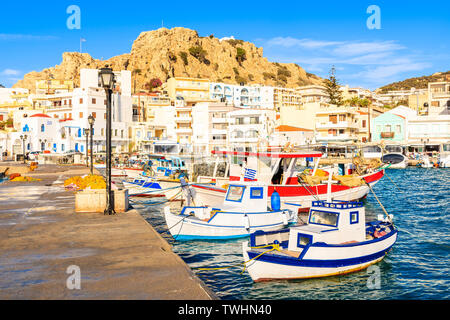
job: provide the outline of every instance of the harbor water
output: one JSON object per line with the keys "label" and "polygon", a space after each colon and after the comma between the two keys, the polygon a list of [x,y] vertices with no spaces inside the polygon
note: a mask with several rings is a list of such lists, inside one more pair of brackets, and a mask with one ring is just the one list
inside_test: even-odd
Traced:
{"label": "harbor water", "polygon": [[[409,168],[402,170],[386,170],[387,175],[373,189],[389,214],[393,214],[395,224],[399,231],[397,242],[384,260],[366,270],[346,275],[317,279],[277,281],[253,283],[247,272],[242,273],[242,242],[247,240],[174,242],[167,230],[163,215],[163,204],[156,205],[133,204],[145,218],[169,243],[173,243],[173,249],[193,270],[204,283],[222,299],[229,300],[261,300],[293,299],[297,300],[344,299],[374,300],[383,299],[450,299],[450,271],[450,230],[448,202],[450,198],[450,173],[449,169],[433,169]],[[375,220],[378,214],[384,213],[373,195],[369,194],[365,201],[367,221]],[[227,267],[239,265],[234,267],[215,271],[200,271],[195,268]],[[179,208],[179,204],[173,202],[171,206]]]}

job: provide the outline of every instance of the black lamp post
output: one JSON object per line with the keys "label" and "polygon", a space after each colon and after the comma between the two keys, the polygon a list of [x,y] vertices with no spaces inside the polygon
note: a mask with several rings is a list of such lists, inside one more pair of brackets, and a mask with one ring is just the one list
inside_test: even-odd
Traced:
{"label": "black lamp post", "polygon": [[28,138],[27,135],[21,135],[20,138],[22,140],[23,150],[23,161],[24,165],[26,163],[25,148],[25,142],[27,139]]}
{"label": "black lamp post", "polygon": [[93,126],[95,122],[95,119],[91,114],[88,118],[88,122],[90,126],[90,161],[90,172],[92,176],[93,174]]}
{"label": "black lamp post", "polygon": [[104,88],[106,96],[106,159],[106,189],[107,187],[106,196],[106,204],[105,215],[115,215],[114,204],[114,196],[112,192],[111,183],[111,162],[112,158],[111,149],[111,121],[112,117],[111,102],[112,93],[114,85],[114,74],[111,68],[101,68],[99,74],[99,87]]}
{"label": "black lamp post", "polygon": [[88,160],[89,162],[88,147],[89,131],[89,129],[85,129],[85,132],[84,133],[86,137],[86,146],[85,144],[86,150],[86,166],[89,167],[89,163]]}

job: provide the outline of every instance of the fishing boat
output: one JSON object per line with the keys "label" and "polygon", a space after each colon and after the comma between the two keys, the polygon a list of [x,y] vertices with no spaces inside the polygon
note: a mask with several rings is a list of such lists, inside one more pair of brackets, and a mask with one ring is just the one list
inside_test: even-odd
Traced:
{"label": "fishing boat", "polygon": [[[229,161],[229,177],[227,183],[223,179],[219,180],[225,185],[194,183],[190,186],[195,202],[200,205],[217,206],[221,204],[227,193],[227,184],[246,181],[256,181],[267,186],[268,197],[269,199],[276,188],[281,197],[282,208],[294,210],[309,210],[313,201],[326,200],[328,189],[327,183],[321,183],[319,177],[316,183],[306,182],[298,176],[303,175],[305,168],[300,164],[306,160],[308,166],[313,166],[307,175],[314,177],[319,173],[319,161],[322,156],[321,152],[254,152],[213,151],[214,154],[226,157]],[[349,201],[362,199],[370,192],[367,184],[374,185],[384,176],[384,170],[370,165],[362,171],[358,169],[362,174],[352,176],[352,180],[358,182],[354,184],[345,183],[344,178],[338,180],[334,178],[331,188],[331,198]],[[354,175],[357,170],[346,169],[344,173]],[[334,172],[337,176],[339,169],[337,165]]]}
{"label": "fishing boat", "polygon": [[[111,170],[111,177],[118,178],[126,178],[133,179],[137,178],[144,172],[141,164],[140,166],[132,167],[124,167],[126,166],[118,167],[112,167]],[[94,166],[96,170],[105,171],[106,169],[106,165],[104,164],[95,164]]]}
{"label": "fishing boat", "polygon": [[379,216],[377,221],[366,223],[365,210],[361,202],[334,201],[314,201],[310,210],[308,223],[304,225],[291,227],[285,230],[270,232],[257,232],[251,235],[250,242],[243,242],[243,255],[245,266],[252,280],[256,282],[279,279],[302,279],[340,275],[362,270],[382,260],[396,242],[397,236],[397,231],[392,222],[392,214],[385,218]]}
{"label": "fishing boat", "polygon": [[159,178],[149,177],[141,175],[137,178],[131,181],[124,180],[123,184],[126,189],[128,189],[129,196],[138,197],[165,197],[169,199],[182,198],[181,190],[182,186],[182,181],[178,178]]}
{"label": "fishing boat", "polygon": [[408,159],[403,153],[403,149],[401,146],[397,145],[386,145],[384,154],[381,158],[381,161],[386,164],[390,164],[389,168],[394,169],[405,169],[408,165]]}
{"label": "fishing boat", "polygon": [[446,143],[441,145],[441,148],[439,156],[439,166],[442,168],[450,168],[450,143]]}
{"label": "fishing boat", "polygon": [[172,213],[169,206],[164,209],[167,226],[171,234],[175,240],[218,239],[229,239],[247,237],[252,233],[258,230],[269,231],[279,230],[287,226],[288,224],[297,222],[297,213],[287,209],[281,210],[279,207],[279,197],[274,194],[271,198],[272,208],[267,208],[268,198],[267,186],[255,183],[248,182],[231,184],[228,188],[226,196],[221,206],[216,207],[200,206],[184,206],[180,214]]}

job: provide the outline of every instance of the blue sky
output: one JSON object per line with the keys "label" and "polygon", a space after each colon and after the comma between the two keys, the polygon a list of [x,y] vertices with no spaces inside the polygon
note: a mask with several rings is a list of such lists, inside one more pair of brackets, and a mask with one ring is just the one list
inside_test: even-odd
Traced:
{"label": "blue sky", "polygon": [[[200,36],[214,35],[219,38],[229,36],[253,42],[264,49],[264,55],[270,62],[295,62],[307,71],[327,78],[331,66],[335,65],[340,83],[373,89],[394,81],[450,70],[450,1],[300,1],[158,1],[78,1],[74,0],[42,1],[16,1],[4,0],[1,6],[0,15],[0,84],[10,87],[25,74],[33,70],[38,71],[61,63],[63,51],[80,51],[80,36],[87,40],[83,45],[83,51],[98,59],[130,52],[132,43],[142,31],[155,30],[163,25],[170,28],[179,26],[197,30]],[[69,16],[66,11],[70,5],[78,5],[81,11],[81,30],[68,30],[66,23]],[[380,9],[381,29],[370,30],[367,26],[367,21],[372,14],[366,12],[369,5],[377,5]]]}

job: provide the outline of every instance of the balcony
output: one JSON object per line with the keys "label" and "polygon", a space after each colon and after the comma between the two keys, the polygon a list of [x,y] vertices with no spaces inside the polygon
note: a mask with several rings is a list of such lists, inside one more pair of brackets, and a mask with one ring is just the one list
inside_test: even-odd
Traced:
{"label": "balcony", "polygon": [[439,92],[432,92],[432,97],[433,99],[444,98],[449,98],[450,96],[450,91],[443,91]]}
{"label": "balcony", "polygon": [[175,129],[175,132],[178,134],[192,134],[193,132],[192,128],[188,127],[182,127]]}
{"label": "balcony", "polygon": [[380,137],[381,135],[381,138],[385,139],[389,138],[390,139],[394,138],[395,134],[394,132],[381,132]]}
{"label": "balcony", "polygon": [[323,129],[340,128],[344,128],[342,129],[349,128],[355,128],[355,129],[359,127],[357,123],[353,123],[349,121],[342,121],[334,123],[332,122],[316,122],[316,129]]}
{"label": "balcony", "polygon": [[192,117],[190,116],[177,116],[174,118],[176,123],[191,123],[192,121]]}
{"label": "balcony", "polygon": [[343,141],[356,140],[357,138],[356,136],[347,134],[341,134],[339,135],[330,135],[320,136],[316,136],[316,140],[319,141]]}

